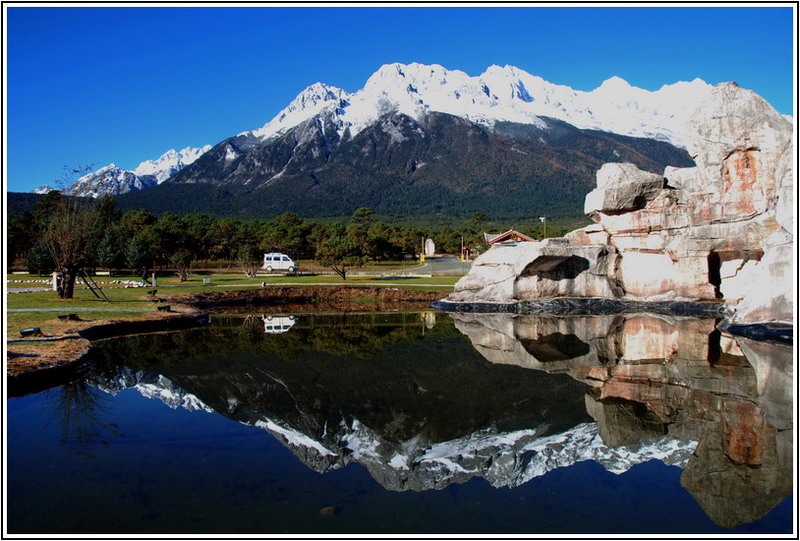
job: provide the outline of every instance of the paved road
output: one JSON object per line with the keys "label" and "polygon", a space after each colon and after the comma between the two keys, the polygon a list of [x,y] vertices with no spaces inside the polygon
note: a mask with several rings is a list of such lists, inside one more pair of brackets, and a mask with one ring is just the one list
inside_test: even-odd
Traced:
{"label": "paved road", "polygon": [[458,257],[450,256],[443,256],[439,257],[432,257],[427,259],[424,266],[413,270],[414,273],[444,275],[463,275],[467,273],[471,266],[471,262],[467,262],[461,261]]}

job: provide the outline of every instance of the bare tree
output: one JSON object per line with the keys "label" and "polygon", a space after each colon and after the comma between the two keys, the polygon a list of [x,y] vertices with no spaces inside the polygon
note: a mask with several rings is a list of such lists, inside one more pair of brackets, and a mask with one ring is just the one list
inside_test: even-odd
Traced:
{"label": "bare tree", "polygon": [[[57,294],[61,298],[73,298],[75,282],[81,269],[85,268],[91,261],[94,244],[97,241],[101,224],[90,203],[73,196],[63,197],[53,210],[44,228],[41,241],[51,255],[55,269],[60,275]],[[84,174],[90,170],[92,166],[80,166],[72,168],[65,167],[65,174],[60,184],[66,184],[71,178]]]}

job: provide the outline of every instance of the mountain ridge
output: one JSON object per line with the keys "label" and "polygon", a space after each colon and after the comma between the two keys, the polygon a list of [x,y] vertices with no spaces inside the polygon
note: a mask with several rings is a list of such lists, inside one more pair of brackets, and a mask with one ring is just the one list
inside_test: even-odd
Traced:
{"label": "mountain ridge", "polygon": [[[278,214],[284,211],[329,215],[348,214],[360,206],[378,207],[389,213],[418,213],[419,201],[439,199],[439,203],[425,204],[425,213],[470,213],[494,206],[509,207],[507,202],[494,203],[486,198],[504,182],[514,183],[516,196],[531,196],[543,188],[547,199],[559,200],[570,197],[569,213],[579,217],[582,198],[593,186],[595,170],[606,161],[630,160],[640,167],[660,173],[665,165],[690,166],[686,155],[654,160],[652,154],[663,156],[665,151],[636,142],[628,145],[619,137],[640,137],[681,145],[687,117],[712,87],[700,79],[666,85],[653,92],[638,88],[615,76],[588,93],[552,83],[513,66],[490,66],[478,77],[437,65],[392,63],[381,66],[356,93],[318,82],[307,87],[265,125],[198,149],[171,150],[128,171],[109,166],[79,179],[63,193],[93,197],[148,191],[166,184],[214,184],[230,192],[230,199],[241,199],[239,210],[231,200],[223,213]],[[468,124],[449,123],[457,133],[473,139],[447,142],[447,160],[436,164],[436,156],[418,155],[431,147],[424,131],[430,119],[445,116],[460,119]],[[157,200],[180,191],[163,189],[155,194],[129,196],[128,201],[170,210],[187,207],[185,202],[172,201],[172,209]],[[475,141],[491,139],[479,149],[483,163],[470,156],[457,156],[459,143],[470,153]],[[208,202],[210,213],[218,213],[219,201],[210,201],[210,194],[194,192],[192,196]],[[531,163],[526,165],[509,156],[511,152],[531,156]],[[243,200],[252,197],[274,199],[276,204]],[[333,177],[341,179],[341,186],[322,186]],[[570,153],[565,140],[583,145]],[[514,217],[523,211],[504,209],[501,214]],[[375,148],[369,149],[360,136],[366,133]],[[402,202],[403,192],[411,190],[413,201]],[[465,203],[465,193],[484,194]],[[533,174],[563,170],[562,176]],[[440,182],[428,182],[433,168]],[[554,212],[553,204],[546,204],[539,211]],[[385,120],[390,117],[408,119],[396,124]],[[519,185],[533,182],[536,186],[519,191]],[[353,163],[343,165],[341,155],[347,154]],[[363,157],[351,149],[359,144]],[[427,182],[428,196],[419,191]],[[367,164],[363,156],[372,156],[373,164]],[[560,195],[553,190],[557,185],[565,190]],[[398,165],[401,156],[407,160],[403,168]],[[464,185],[458,185],[458,178],[467,178]],[[356,177],[362,186],[352,185]]]}
{"label": "mountain ridge", "polygon": [[240,134],[266,139],[282,135],[288,129],[326,109],[335,113],[341,124],[341,131],[349,127],[353,136],[391,108],[413,117],[425,111],[448,113],[487,126],[497,121],[537,124],[540,115],[562,120],[582,129],[593,129],[625,135],[653,138],[670,142],[678,146],[684,146],[685,123],[693,110],[710,92],[713,87],[699,78],[663,85],[658,91],[649,91],[631,85],[617,76],[610,77],[594,90],[586,92],[551,83],[514,66],[490,66],[480,75],[472,77],[459,70],[448,70],[440,65],[408,64],[395,63],[381,66],[366,82],[363,88],[353,93],[319,82],[304,89],[289,105],[263,126]]}
{"label": "mountain ridge", "polygon": [[[354,136],[336,130],[336,120],[322,113],[287,131],[283,136],[255,145],[250,138],[239,136],[225,140],[156,188],[119,197],[121,208],[144,208],[182,212],[188,209],[177,204],[175,194],[192,192],[192,206],[203,200],[209,212],[219,214],[276,215],[289,210],[307,216],[347,216],[362,205],[373,208],[385,215],[433,215],[466,216],[482,211],[498,218],[524,217],[543,212],[550,216],[581,217],[584,195],[594,187],[594,173],[607,161],[629,161],[648,171],[661,172],[666,165],[687,166],[694,164],[686,152],[663,142],[578,129],[562,121],[542,117],[539,125],[498,122],[492,131],[459,117],[431,111],[418,120],[392,111]],[[198,184],[198,189],[177,189],[177,185]],[[206,194],[200,186],[210,187]]]}
{"label": "mountain ridge", "polygon": [[[160,184],[176,172],[193,162],[205,152],[212,148],[210,144],[197,148],[188,146],[178,151],[170,149],[154,160],[146,160],[131,170],[124,170],[112,163],[90,172],[80,177],[71,185],[59,190],[66,195],[71,195],[95,198],[106,195],[116,195],[144,189]],[[57,188],[47,185],[42,185],[30,192],[36,194],[45,194]]]}

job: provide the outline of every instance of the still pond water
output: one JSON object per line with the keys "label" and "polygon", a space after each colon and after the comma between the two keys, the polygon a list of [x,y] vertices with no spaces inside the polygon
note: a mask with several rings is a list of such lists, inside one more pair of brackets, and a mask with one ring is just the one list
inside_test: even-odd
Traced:
{"label": "still pond water", "polygon": [[208,326],[186,331],[102,341],[90,372],[76,382],[7,399],[7,524],[9,533],[603,533],[791,533],[793,524],[793,473],[792,347],[730,339],[714,330],[714,320],[642,316],[574,318],[447,315],[433,312],[275,316],[216,316]]}

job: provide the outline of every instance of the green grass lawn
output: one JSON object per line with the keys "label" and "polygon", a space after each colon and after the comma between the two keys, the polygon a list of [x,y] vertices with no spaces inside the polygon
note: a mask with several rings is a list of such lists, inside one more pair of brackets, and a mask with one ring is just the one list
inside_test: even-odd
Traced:
{"label": "green grass lawn", "polygon": [[[59,320],[57,316],[75,313],[82,319],[101,320],[130,319],[142,319],[150,317],[160,303],[149,300],[145,289],[104,288],[105,293],[113,302],[100,301],[87,289],[76,289],[74,299],[59,299],[54,291],[19,293],[11,293],[6,296],[6,335],[8,339],[20,338],[19,330],[38,326],[45,335],[59,334],[68,324]],[[32,310],[19,312],[11,310]]]}

